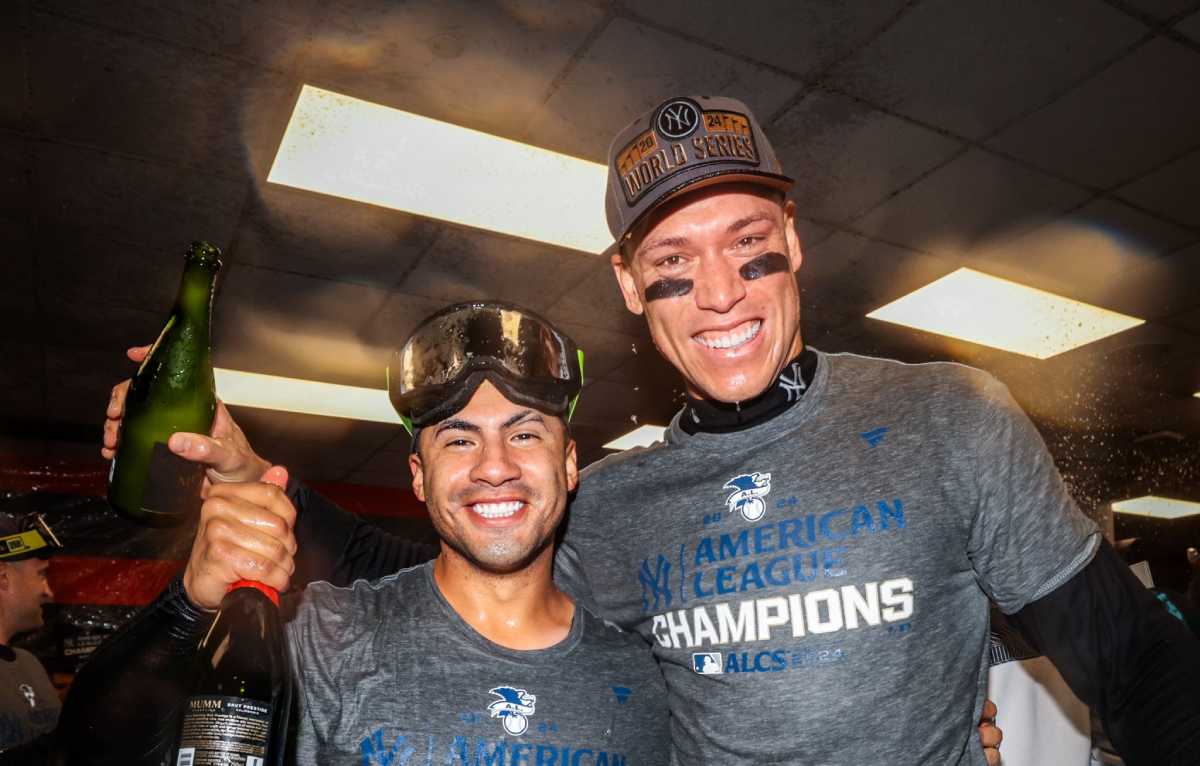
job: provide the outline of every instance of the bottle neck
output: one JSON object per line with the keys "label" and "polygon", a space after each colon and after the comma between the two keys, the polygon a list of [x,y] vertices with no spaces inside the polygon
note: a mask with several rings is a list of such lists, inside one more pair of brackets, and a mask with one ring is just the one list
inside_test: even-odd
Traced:
{"label": "bottle neck", "polygon": [[229,586],[227,593],[231,593],[240,589],[249,589],[256,590],[263,594],[277,607],[279,606],[279,595],[277,590],[271,587],[259,582],[248,580],[239,580]]}
{"label": "bottle neck", "polygon": [[185,268],[176,302],[175,311],[179,319],[202,328],[208,329],[215,289],[217,268],[214,264],[188,261]]}

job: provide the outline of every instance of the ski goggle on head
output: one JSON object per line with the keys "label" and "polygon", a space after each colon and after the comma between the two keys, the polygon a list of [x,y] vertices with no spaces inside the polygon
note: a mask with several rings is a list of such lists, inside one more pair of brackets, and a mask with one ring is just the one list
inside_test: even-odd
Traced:
{"label": "ski goggle on head", "polygon": [[64,547],[40,512],[25,516],[19,523],[20,532],[0,535],[0,561],[19,561],[34,557],[47,558],[54,552]]}
{"label": "ski goggle on head", "polygon": [[389,397],[411,435],[415,429],[438,422],[463,409],[483,380],[489,380],[511,401],[570,420],[583,384],[583,353],[570,338],[533,312],[512,304],[491,301],[459,303],[441,310],[423,321],[393,356],[387,370]]}

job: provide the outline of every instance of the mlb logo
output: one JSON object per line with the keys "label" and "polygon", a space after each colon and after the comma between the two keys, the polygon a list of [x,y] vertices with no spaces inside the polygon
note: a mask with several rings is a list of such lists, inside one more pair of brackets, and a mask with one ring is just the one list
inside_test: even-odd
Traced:
{"label": "mlb logo", "polygon": [[694,671],[699,674],[710,675],[723,674],[723,660],[721,652],[707,652],[705,653],[694,653],[692,656]]}

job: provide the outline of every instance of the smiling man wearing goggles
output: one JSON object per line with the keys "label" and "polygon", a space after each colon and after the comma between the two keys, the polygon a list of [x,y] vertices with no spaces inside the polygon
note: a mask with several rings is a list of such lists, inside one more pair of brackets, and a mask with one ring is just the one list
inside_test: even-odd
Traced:
{"label": "smiling man wearing goggles", "polygon": [[[400,752],[403,762],[663,765],[667,759],[667,708],[661,673],[642,640],[610,625],[560,591],[551,577],[555,537],[579,474],[567,421],[582,386],[582,355],[571,340],[534,313],[506,303],[474,302],[449,307],[422,322],[396,354],[389,369],[391,399],[413,435],[412,490],[425,504],[442,543],[436,549],[411,550],[405,558],[434,560],[403,569],[395,559],[382,569],[391,575],[345,588],[315,582],[304,592],[286,626],[300,704],[293,720],[297,764],[388,763]],[[211,612],[232,582],[249,577],[285,591],[294,558],[319,542],[291,534],[295,510],[280,488],[258,481],[221,484],[210,492],[202,507],[199,529],[186,570],[163,596],[95,654],[74,685],[64,718],[64,745],[86,762],[156,763],[165,743],[153,734],[166,730],[187,686],[174,678],[211,620]],[[138,692],[147,695],[132,716],[113,714],[117,700]]]}

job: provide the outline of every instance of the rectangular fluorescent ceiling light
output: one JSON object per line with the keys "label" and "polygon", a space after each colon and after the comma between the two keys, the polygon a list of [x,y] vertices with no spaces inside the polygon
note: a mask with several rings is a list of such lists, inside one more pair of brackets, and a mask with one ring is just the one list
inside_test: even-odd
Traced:
{"label": "rectangular fluorescent ceiling light", "polygon": [[613,242],[604,218],[606,166],[307,85],[303,87],[267,179],[271,182],[587,252],[600,253]]}
{"label": "rectangular fluorescent ceiling light", "polygon": [[327,383],[219,368],[214,368],[217,395],[227,404],[299,413],[398,424],[402,423],[391,403],[386,390]]}
{"label": "rectangular fluorescent ceiling light", "polygon": [[868,314],[872,318],[1041,359],[1045,359],[1144,323],[1143,319],[1134,318],[966,268],[960,269]]}
{"label": "rectangular fluorescent ceiling light", "polygon": [[1162,519],[1177,519],[1196,515],[1200,515],[1200,503],[1153,496],[1145,496],[1137,498],[1112,503],[1112,508],[1116,512]]}
{"label": "rectangular fluorescent ceiling light", "polygon": [[644,425],[602,446],[606,449],[617,450],[625,450],[636,447],[647,447],[664,439],[665,427],[649,425]]}

